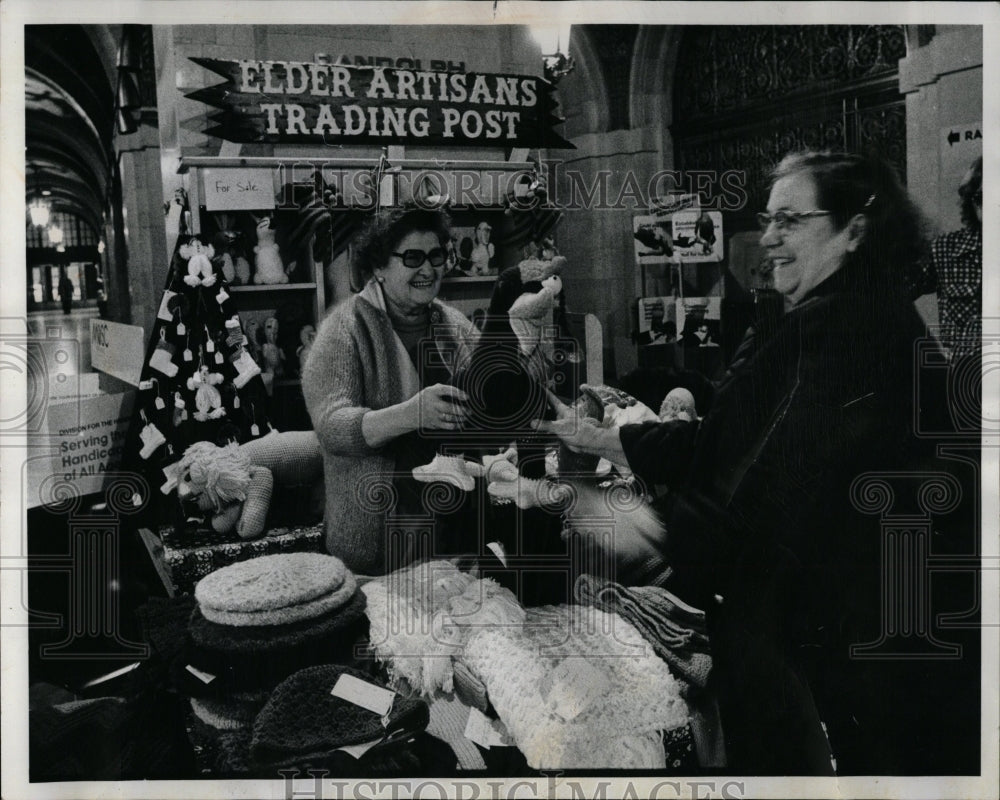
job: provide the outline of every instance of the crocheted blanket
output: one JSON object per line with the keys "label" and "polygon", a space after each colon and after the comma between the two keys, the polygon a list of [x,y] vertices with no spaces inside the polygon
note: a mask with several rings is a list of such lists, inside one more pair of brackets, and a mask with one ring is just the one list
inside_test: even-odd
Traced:
{"label": "crocheted blanket", "polygon": [[471,633],[486,627],[520,625],[525,613],[511,592],[490,579],[478,579],[447,561],[431,561],[416,564],[366,583],[360,590],[367,596],[371,646],[377,658],[385,663],[390,677],[397,686],[404,679],[415,692],[430,697],[438,690],[453,692],[453,658],[461,654],[465,641]]}
{"label": "crocheted blanket", "polygon": [[486,685],[491,703],[533,769],[660,769],[666,767],[662,733],[686,725],[690,713],[681,693],[682,684],[672,676],[666,664],[654,654],[635,627],[617,615],[584,606],[550,606],[529,610],[522,626],[485,627],[468,638],[462,660]]}

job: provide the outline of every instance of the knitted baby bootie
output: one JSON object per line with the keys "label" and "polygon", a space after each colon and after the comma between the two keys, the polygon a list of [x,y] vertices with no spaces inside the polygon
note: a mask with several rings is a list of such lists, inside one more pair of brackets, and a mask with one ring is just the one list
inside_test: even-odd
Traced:
{"label": "knitted baby bootie", "polygon": [[438,482],[444,482],[450,484],[463,491],[472,491],[475,486],[475,478],[484,475],[483,467],[473,462],[469,462],[458,456],[443,456],[439,454],[428,464],[416,467],[412,471],[413,477],[418,481],[427,483]]}
{"label": "knitted baby bootie", "polygon": [[140,434],[140,438],[143,444],[140,454],[143,459],[148,459],[155,451],[155,450],[166,442],[166,438],[152,422],[145,425]]}

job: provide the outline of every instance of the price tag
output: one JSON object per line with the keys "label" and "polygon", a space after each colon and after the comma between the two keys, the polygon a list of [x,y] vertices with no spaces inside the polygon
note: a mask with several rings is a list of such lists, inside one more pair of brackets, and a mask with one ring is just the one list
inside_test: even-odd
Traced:
{"label": "price tag", "polygon": [[514,742],[501,721],[490,719],[477,708],[471,707],[465,730],[464,736],[479,745],[488,749],[494,746],[514,746]]}
{"label": "price tag", "polygon": [[177,334],[182,336],[186,334],[186,327],[183,322],[179,322],[177,326]]}
{"label": "price tag", "polygon": [[216,676],[202,671],[190,665],[186,665],[185,669],[204,683],[208,684],[215,680]]}
{"label": "price tag", "polygon": [[163,410],[166,404],[161,396],[157,395],[157,396],[154,402],[155,407],[159,410]]}
{"label": "price tag", "polygon": [[215,363],[218,364],[222,364],[224,360],[223,356],[221,352],[216,352],[215,357]]}
{"label": "price tag", "polygon": [[239,409],[240,407],[240,399],[238,394],[235,394],[233,398],[233,408],[235,409]]}
{"label": "price tag", "polygon": [[385,717],[391,710],[395,696],[395,692],[359,679],[349,674],[341,674],[330,694],[366,709],[376,714],[380,717]]}
{"label": "price tag", "polygon": [[209,354],[215,352],[215,344],[213,339],[209,338],[206,343],[206,350]]}
{"label": "price tag", "polygon": [[154,384],[152,380],[144,380],[139,382],[138,387],[141,390],[149,390],[154,388]]}
{"label": "price tag", "polygon": [[366,752],[375,746],[380,743],[381,739],[376,739],[369,742],[359,744],[342,746],[343,747],[335,748],[350,755],[356,759],[360,759]]}
{"label": "price tag", "polygon": [[193,361],[193,355],[191,349],[185,349],[183,352],[183,359],[185,362],[189,362]]}
{"label": "price tag", "polygon": [[250,429],[251,435],[255,437],[260,435],[259,427],[256,423],[252,424]]}
{"label": "price tag", "polygon": [[221,290],[217,293],[216,298],[217,302],[221,305],[230,297],[223,287],[219,289]]}
{"label": "price tag", "polygon": [[501,543],[496,541],[486,544],[487,548],[493,553],[505,568],[507,567],[507,563],[505,551]]}

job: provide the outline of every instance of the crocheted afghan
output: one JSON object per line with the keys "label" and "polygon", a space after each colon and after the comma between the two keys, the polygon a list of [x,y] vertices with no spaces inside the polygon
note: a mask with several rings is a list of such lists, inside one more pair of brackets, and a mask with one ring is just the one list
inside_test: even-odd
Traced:
{"label": "crocheted afghan", "polygon": [[219,624],[238,626],[283,625],[317,617],[340,607],[353,595],[357,587],[356,580],[340,560],[332,556],[314,553],[288,553],[267,556],[230,565],[206,576],[195,586],[195,595],[204,618]]}
{"label": "crocheted afghan", "polygon": [[491,579],[479,579],[460,571],[448,560],[418,563],[367,583],[360,589],[367,597],[371,645],[377,658],[386,663],[388,672],[396,686],[404,679],[412,689],[421,695],[430,696],[437,690],[453,692],[453,657],[461,654],[463,645],[469,634],[483,626],[519,624],[525,613],[512,594]]}
{"label": "crocheted afghan", "polygon": [[654,655],[636,628],[618,616],[585,606],[552,606],[529,610],[523,626],[483,628],[469,638],[462,661],[487,685],[490,701],[533,769],[660,769],[665,767],[662,733],[687,724],[689,712],[681,693],[682,684],[672,676],[666,664]]}
{"label": "crocheted afghan", "polygon": [[429,719],[429,708],[422,700],[396,695],[385,725],[377,714],[331,694],[338,678],[346,673],[369,683],[379,683],[371,676],[353,669],[331,665],[322,665],[299,671],[281,683],[275,690],[255,721],[250,753],[253,761],[259,764],[281,765],[315,761],[344,746],[394,738],[425,729]]}

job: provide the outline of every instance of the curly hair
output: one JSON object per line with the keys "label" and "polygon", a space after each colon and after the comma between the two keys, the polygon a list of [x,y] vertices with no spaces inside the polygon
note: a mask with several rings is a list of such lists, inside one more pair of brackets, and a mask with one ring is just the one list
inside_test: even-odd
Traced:
{"label": "curly hair", "polygon": [[443,248],[450,239],[451,219],[444,210],[436,208],[422,208],[414,204],[408,204],[404,206],[380,211],[370,217],[354,241],[353,259],[355,270],[367,280],[372,277],[375,270],[385,267],[401,241],[413,231],[434,233]]}
{"label": "curly hair", "polygon": [[857,286],[889,292],[902,291],[907,278],[918,266],[926,251],[928,230],[924,218],[903,187],[893,167],[882,159],[829,151],[803,151],[786,155],[772,172],[771,187],[780,179],[795,174],[806,173],[814,180],[818,208],[829,211],[834,224],[841,230],[856,214],[863,214],[867,220],[865,235],[855,252],[846,254],[842,269]]}
{"label": "curly hair", "polygon": [[982,200],[982,159],[980,155],[969,167],[958,189],[958,193],[960,197],[961,221],[966,227],[977,230],[981,228],[981,221],[976,208],[981,208]]}

